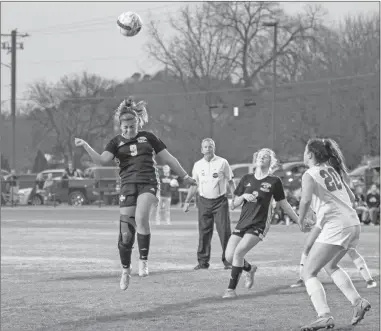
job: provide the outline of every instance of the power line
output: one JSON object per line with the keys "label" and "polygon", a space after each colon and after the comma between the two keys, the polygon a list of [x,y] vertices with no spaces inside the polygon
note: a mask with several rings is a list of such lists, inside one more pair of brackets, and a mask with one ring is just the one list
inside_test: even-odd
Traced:
{"label": "power line", "polygon": [[[202,90],[185,92],[167,93],[159,93],[153,94],[148,93],[132,94],[136,97],[142,98],[145,97],[169,97],[173,96],[194,95],[200,95],[212,93],[226,93],[233,92],[254,91],[254,87],[243,87],[239,88],[220,89],[210,90]],[[369,73],[360,75],[331,78],[324,79],[312,81],[307,81],[291,83],[283,84],[278,85],[278,89],[285,87],[299,86],[308,84],[328,82],[332,82],[336,81],[345,80],[380,75],[376,73]],[[113,96],[111,97],[89,97],[69,98],[65,98],[61,101],[88,100],[106,100],[119,99],[123,96]],[[22,98],[21,97],[20,101],[30,101],[30,99]],[[322,89],[318,91],[320,92],[326,91],[325,87]],[[344,88],[347,86],[343,85],[342,88]],[[294,95],[291,95],[290,98],[294,97]],[[316,91],[311,90],[311,93]],[[311,95],[306,93],[305,95]]]}
{"label": "power line", "polygon": [[[89,20],[77,21],[69,23],[55,25],[37,29],[29,31],[34,33],[37,32],[36,36],[37,35],[42,35],[46,33],[38,33],[40,32],[49,30],[47,33],[50,34],[50,32],[57,34],[56,30],[57,31],[59,31],[63,29],[72,28],[85,28],[91,26],[98,25],[107,24],[111,23],[107,20],[115,19],[116,21],[117,17],[113,15],[112,16],[110,15],[111,16],[106,16],[94,18]],[[169,4],[162,6],[160,6],[156,7],[139,11],[139,14],[157,10],[170,7],[173,4],[167,5]]]}
{"label": "power line", "polygon": [[136,58],[136,55],[125,55],[125,56],[105,57],[91,58],[81,59],[61,60],[44,60],[40,61],[22,62],[20,64],[33,65],[37,65],[44,64],[42,65],[49,64],[58,64],[65,63],[84,62],[94,61],[115,60],[121,60],[125,59]]}

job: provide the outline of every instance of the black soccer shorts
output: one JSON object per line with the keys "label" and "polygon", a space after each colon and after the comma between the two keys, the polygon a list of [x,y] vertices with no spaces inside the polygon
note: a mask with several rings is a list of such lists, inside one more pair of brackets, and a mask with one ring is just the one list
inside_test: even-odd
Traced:
{"label": "black soccer shorts", "polygon": [[243,238],[246,233],[254,235],[258,237],[259,237],[262,241],[264,237],[264,233],[265,229],[264,228],[253,225],[251,225],[241,229],[237,229],[237,228],[233,230],[232,234],[240,237]]}
{"label": "black soccer shorts", "polygon": [[136,206],[137,202],[138,196],[144,193],[150,193],[158,197],[159,191],[159,184],[144,184],[132,183],[128,183],[121,186],[119,198],[119,203],[120,207],[129,207]]}

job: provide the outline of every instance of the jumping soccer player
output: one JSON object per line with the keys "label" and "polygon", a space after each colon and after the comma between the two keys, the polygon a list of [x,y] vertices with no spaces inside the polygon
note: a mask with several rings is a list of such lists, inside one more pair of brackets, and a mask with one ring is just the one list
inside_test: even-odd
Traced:
{"label": "jumping soccer player", "polygon": [[[301,328],[302,331],[318,330],[324,328],[334,328],[334,321],[327,303],[325,291],[317,275],[323,267],[333,281],[351,303],[354,309],[354,313],[351,323],[355,325],[364,318],[365,313],[371,308],[370,303],[359,295],[347,273],[337,265],[350,248],[356,248],[360,234],[360,222],[355,211],[352,207],[351,198],[353,194],[348,186],[339,174],[347,172],[342,153],[338,145],[332,139],[310,139],[306,146],[304,153],[304,162],[309,168],[302,177],[302,195],[299,210],[299,220],[301,224],[310,206],[316,214],[317,223],[321,225],[322,230],[308,254],[303,271],[303,278],[307,292],[310,297],[318,316],[317,320]],[[334,169],[341,169],[339,173]]]}
{"label": "jumping soccer player", "polygon": [[128,287],[131,271],[131,257],[136,231],[140,258],[139,263],[139,276],[148,276],[148,256],[150,244],[150,235],[149,215],[152,205],[157,203],[159,190],[158,174],[155,159],[159,159],[164,163],[169,165],[183,180],[185,184],[195,185],[196,181],[189,176],[179,163],[177,159],[168,152],[164,143],[152,133],[138,130],[149,121],[144,101],[136,103],[131,99],[123,101],[119,106],[115,115],[119,122],[122,133],[113,138],[107,145],[104,152],[100,155],[90,147],[88,143],[79,138],[75,139],[75,146],[83,146],[96,164],[105,164],[116,158],[120,171],[121,182],[120,197],[120,229],[118,245],[123,270],[119,288],[125,291]]}
{"label": "jumping soccer player", "polygon": [[228,262],[232,263],[231,277],[228,288],[222,298],[233,298],[237,296],[235,290],[242,272],[245,271],[246,278],[245,283],[245,288],[250,289],[253,285],[254,277],[257,267],[244,260],[244,256],[265,237],[269,229],[272,216],[272,204],[274,199],[287,214],[291,217],[294,222],[298,222],[298,217],[288,202],[285,197],[282,181],[277,177],[271,174],[276,168],[277,160],[274,152],[269,149],[265,148],[254,154],[253,161],[256,166],[254,174],[247,174],[242,177],[234,193],[233,207],[238,207],[243,203],[240,217],[237,225],[230,238],[227,246],[225,255]]}

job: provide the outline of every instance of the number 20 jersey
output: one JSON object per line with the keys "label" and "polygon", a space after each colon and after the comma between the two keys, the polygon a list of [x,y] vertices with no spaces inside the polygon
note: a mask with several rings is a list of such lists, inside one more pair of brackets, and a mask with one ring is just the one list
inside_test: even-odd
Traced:
{"label": "number 20 jersey", "polygon": [[156,169],[155,155],[166,149],[166,145],[157,137],[153,133],[145,131],[139,131],[137,136],[131,139],[127,139],[120,135],[115,137],[106,145],[105,150],[113,154],[119,166],[120,170],[119,174],[121,179],[121,185],[130,183],[151,184],[158,184],[159,178],[157,167]]}
{"label": "number 20 jersey", "polygon": [[352,204],[348,194],[339,174],[330,166],[326,165],[320,165],[312,167],[306,171],[313,179],[316,183],[311,204],[311,208],[316,214],[317,222],[322,228],[326,223],[344,228],[360,224],[356,211],[352,208]]}

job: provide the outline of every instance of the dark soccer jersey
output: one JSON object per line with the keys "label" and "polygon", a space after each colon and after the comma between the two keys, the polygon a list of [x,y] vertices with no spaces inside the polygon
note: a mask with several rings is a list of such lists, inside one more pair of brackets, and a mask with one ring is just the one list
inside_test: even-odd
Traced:
{"label": "dark soccer jersey", "polygon": [[371,193],[369,193],[366,198],[366,201],[369,208],[375,208],[379,207],[380,203],[380,195],[376,193],[375,194]]}
{"label": "dark soccer jersey", "polygon": [[175,177],[171,175],[169,176],[164,176],[164,175],[160,177],[160,195],[163,197],[171,197],[172,193],[171,187],[170,185],[171,179],[172,181]]}
{"label": "dark soccer jersey", "polygon": [[243,229],[253,225],[265,229],[271,220],[272,214],[272,201],[273,197],[277,201],[285,199],[283,185],[279,177],[270,175],[260,180],[255,179],[254,174],[247,174],[242,177],[234,193],[235,196],[240,196],[246,193],[255,195],[257,198],[257,202],[248,202],[244,200],[239,220],[236,229]]}
{"label": "dark soccer jersey", "polygon": [[128,183],[157,184],[158,182],[158,173],[154,156],[166,148],[166,145],[152,133],[145,131],[139,131],[137,136],[131,139],[127,139],[120,135],[115,137],[106,145],[105,150],[113,154],[120,168],[121,185]]}

